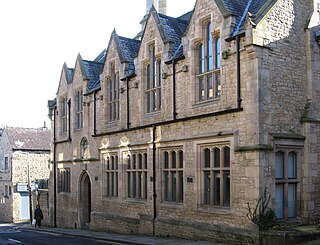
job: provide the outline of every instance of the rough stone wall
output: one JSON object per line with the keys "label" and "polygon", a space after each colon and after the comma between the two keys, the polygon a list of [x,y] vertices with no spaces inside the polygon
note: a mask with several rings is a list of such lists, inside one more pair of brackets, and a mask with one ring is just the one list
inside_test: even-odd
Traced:
{"label": "rough stone wall", "polygon": [[[18,183],[26,184],[31,183],[35,183],[36,180],[48,180],[50,175],[49,164],[50,156],[49,152],[38,152],[15,152],[14,155],[12,164],[13,166],[13,170],[12,185],[14,189]],[[20,221],[20,193],[14,191],[13,214],[13,221]],[[32,206],[33,210],[35,206]]]}
{"label": "rough stone wall", "polygon": [[306,66],[307,62],[306,57],[306,35],[305,28],[310,13],[306,6],[305,1],[292,0],[286,1],[282,0],[277,2],[265,19],[260,22],[256,29],[256,35],[261,37],[260,41],[256,41],[255,44],[262,45],[265,49],[256,48],[260,59],[259,66],[260,95],[259,102],[260,100],[261,129],[264,135],[263,141],[266,142],[267,138],[266,134],[273,132],[290,133],[294,132],[301,134],[301,125],[300,120],[307,102],[307,75]]}
{"label": "rough stone wall", "polygon": [[[11,182],[11,173],[12,153],[12,149],[11,151],[9,140],[6,131],[2,131],[4,132],[0,138],[0,161],[2,161],[3,166],[2,164],[3,171],[0,172],[0,221],[8,222],[12,222],[13,220],[12,214],[13,212],[13,202],[14,198],[12,194],[7,196],[5,194],[5,186],[7,186],[11,188],[11,189],[13,193],[13,186]],[[4,165],[5,157],[8,157],[8,170],[4,170]]]}

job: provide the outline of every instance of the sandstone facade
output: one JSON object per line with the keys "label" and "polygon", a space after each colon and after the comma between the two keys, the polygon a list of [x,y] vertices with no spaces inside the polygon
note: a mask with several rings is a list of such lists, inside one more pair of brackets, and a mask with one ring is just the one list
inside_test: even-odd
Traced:
{"label": "sandstone facade", "polygon": [[[266,188],[271,197],[270,206],[281,221],[314,222],[318,220],[320,204],[319,182],[320,174],[318,165],[320,152],[317,146],[319,141],[319,45],[316,40],[319,36],[319,14],[316,10],[318,2],[298,0],[248,1],[247,6],[234,6],[232,1],[198,0],[192,13],[178,18],[168,17],[151,8],[141,40],[133,40],[120,37],[113,31],[102,63],[99,56],[95,61],[85,61],[79,54],[75,67],[71,69],[64,65],[56,99],[50,102],[53,126],[53,147],[51,181],[50,212],[53,224],[66,227],[87,227],[91,229],[136,234],[150,234],[214,240],[249,240],[257,229],[247,217],[248,205],[254,207]],[[84,95],[79,99],[78,90]]]}

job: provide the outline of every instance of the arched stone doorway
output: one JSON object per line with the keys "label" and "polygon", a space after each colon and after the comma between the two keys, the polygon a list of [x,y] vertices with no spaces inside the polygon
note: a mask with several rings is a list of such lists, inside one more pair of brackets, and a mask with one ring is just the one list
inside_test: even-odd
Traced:
{"label": "arched stone doorway", "polygon": [[88,227],[90,223],[91,217],[91,182],[89,176],[87,172],[83,172],[80,177],[79,187],[79,212],[80,224],[82,228]]}

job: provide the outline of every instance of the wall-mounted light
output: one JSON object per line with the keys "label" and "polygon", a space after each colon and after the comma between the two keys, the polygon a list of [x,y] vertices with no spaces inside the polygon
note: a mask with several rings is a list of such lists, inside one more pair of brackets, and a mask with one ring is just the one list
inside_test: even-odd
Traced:
{"label": "wall-mounted light", "polygon": [[189,71],[188,70],[188,66],[187,65],[183,65],[182,67],[182,71],[185,72]]}

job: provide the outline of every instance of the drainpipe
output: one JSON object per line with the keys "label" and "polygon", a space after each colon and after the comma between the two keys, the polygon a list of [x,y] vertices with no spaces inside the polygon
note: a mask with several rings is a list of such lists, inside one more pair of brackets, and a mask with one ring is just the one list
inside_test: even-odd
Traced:
{"label": "drainpipe", "polygon": [[93,135],[96,135],[97,131],[96,126],[96,91],[94,91],[94,97],[93,104],[94,102],[93,109]]}
{"label": "drainpipe", "polygon": [[56,181],[57,183],[56,178],[56,144],[57,146],[56,139],[56,108],[54,108],[53,127],[53,185],[54,193],[53,197],[54,207],[54,228],[58,227],[57,226],[56,219],[56,206],[57,193],[56,188],[57,190]]}
{"label": "drainpipe", "polygon": [[176,63],[174,59],[172,62],[173,68],[172,67],[173,71],[173,120],[176,120],[176,114],[177,116],[176,109],[176,66],[175,68]]}
{"label": "drainpipe", "polygon": [[126,95],[126,99],[127,115],[127,129],[129,129],[130,125],[130,114],[129,105],[130,107],[129,98],[129,84],[130,78],[128,77],[126,77],[126,88],[127,92]]}
{"label": "drainpipe", "polygon": [[241,100],[242,102],[241,95],[241,78],[240,61],[240,38],[238,34],[236,37],[236,56],[237,74],[237,107],[238,109],[241,108]]}
{"label": "drainpipe", "polygon": [[68,123],[68,140],[71,141],[71,99],[69,99],[68,102],[68,120],[69,118]]}
{"label": "drainpipe", "polygon": [[156,184],[156,142],[155,144],[156,136],[156,127],[154,124],[152,127],[153,133],[152,131],[153,156],[153,236],[155,236],[155,222],[157,215],[157,205],[156,207],[157,201]]}

